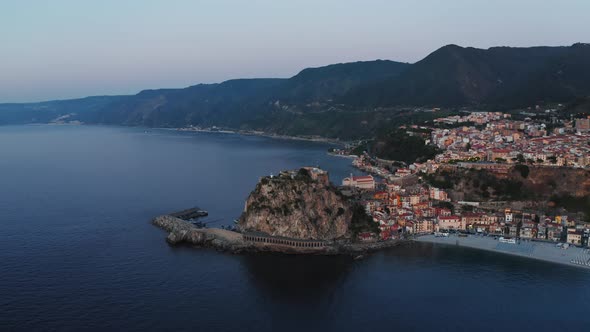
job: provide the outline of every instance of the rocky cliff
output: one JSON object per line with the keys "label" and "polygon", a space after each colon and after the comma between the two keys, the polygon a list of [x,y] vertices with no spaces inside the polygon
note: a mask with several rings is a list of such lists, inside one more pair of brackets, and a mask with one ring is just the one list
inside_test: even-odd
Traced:
{"label": "rocky cliff", "polygon": [[528,176],[524,177],[520,174],[513,172],[512,176],[517,179],[523,181],[525,187],[539,193],[544,197],[549,197],[555,195],[570,195],[576,197],[582,197],[590,195],[590,170],[578,168],[554,167],[538,167],[529,166],[530,170]]}
{"label": "rocky cliff", "polygon": [[336,188],[329,183],[326,172],[316,169],[302,169],[298,171],[282,172],[279,176],[262,178],[248,198],[246,202],[244,211],[238,222],[238,227],[245,232],[263,232],[270,235],[301,239],[329,240],[346,238],[350,236],[349,228],[355,213],[354,206],[341,195]]}
{"label": "rocky cliff", "polygon": [[548,200],[554,196],[562,196],[585,197],[590,195],[590,171],[586,169],[561,167],[516,165],[508,168],[506,172],[500,175],[483,170],[459,168],[451,168],[441,169],[434,174],[425,178],[435,186],[449,189],[454,199],[459,200],[485,201],[492,200]]}

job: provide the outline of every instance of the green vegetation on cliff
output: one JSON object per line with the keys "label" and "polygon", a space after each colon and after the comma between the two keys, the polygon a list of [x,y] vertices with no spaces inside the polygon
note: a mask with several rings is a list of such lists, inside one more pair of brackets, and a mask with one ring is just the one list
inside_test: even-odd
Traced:
{"label": "green vegetation on cliff", "polygon": [[518,164],[514,166],[515,170],[519,172],[522,177],[526,179],[528,176],[530,172],[530,170],[528,166],[526,165]]}
{"label": "green vegetation on cliff", "polygon": [[[563,197],[555,202],[580,202],[580,207],[585,200],[580,198],[590,196],[590,171],[578,168],[554,167],[516,165],[499,175],[483,170],[460,168],[440,168],[436,173],[424,175],[423,180],[436,187],[446,189],[461,196],[466,200],[480,201],[495,200],[508,200],[512,201],[527,200],[549,201],[554,198]],[[578,198],[574,200],[567,199],[569,196]]]}
{"label": "green vegetation on cliff", "polygon": [[360,233],[367,232],[371,232],[379,234],[380,230],[378,226],[378,223],[374,222],[373,218],[367,214],[363,206],[357,203],[352,206],[353,213],[349,229],[354,237],[355,238]]}
{"label": "green vegetation on cliff", "polygon": [[463,193],[466,200],[480,201],[495,200],[508,200],[513,201],[530,199],[534,197],[535,193],[531,190],[526,190],[523,187],[523,182],[516,179],[504,178],[499,178],[489,172],[482,170],[474,170],[466,169],[453,172],[445,171],[439,171],[434,174],[422,176],[425,181],[435,187],[446,189],[450,189],[454,191]]}
{"label": "green vegetation on cliff", "polygon": [[570,212],[579,212],[584,213],[586,219],[585,221],[590,223],[590,194],[582,197],[575,197],[571,195],[566,194],[564,195],[555,195],[551,197],[550,202],[553,207],[558,208],[563,208]]}
{"label": "green vegetation on cliff", "polygon": [[485,105],[492,108],[503,107],[522,107],[550,101],[569,101],[579,97],[587,96],[590,88],[590,44],[575,44],[569,47],[532,47],[528,48],[494,47],[486,49],[448,45],[435,51],[422,60],[414,64],[397,77],[353,90],[342,99],[349,103],[366,106],[415,105],[448,106],[471,105]]}
{"label": "green vegetation on cliff", "polygon": [[435,146],[425,144],[425,141],[422,137],[414,135],[410,135],[404,131],[399,129],[377,137],[374,141],[368,143],[368,147],[364,147],[372,154],[382,159],[401,161],[408,163],[419,162],[425,161],[434,157],[439,151]]}

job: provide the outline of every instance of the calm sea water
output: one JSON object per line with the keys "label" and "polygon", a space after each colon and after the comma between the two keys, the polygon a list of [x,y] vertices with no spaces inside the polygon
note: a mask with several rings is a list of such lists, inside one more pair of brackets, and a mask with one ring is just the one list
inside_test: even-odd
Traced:
{"label": "calm sea water", "polygon": [[164,240],[166,234],[148,223],[153,216],[197,205],[210,211],[210,220],[220,220],[217,225],[230,224],[240,213],[245,199],[260,176],[304,165],[318,165],[329,170],[336,183],[353,170],[348,159],[327,156],[324,144],[218,134],[182,133],[167,131],[104,127],[21,126],[0,128],[0,330],[78,331],[89,330],[298,331],[437,330],[519,330],[577,331],[590,329],[590,275],[588,271],[461,248],[416,244],[381,252],[356,261],[343,257],[319,257],[271,255],[232,255],[184,247],[169,247]]}

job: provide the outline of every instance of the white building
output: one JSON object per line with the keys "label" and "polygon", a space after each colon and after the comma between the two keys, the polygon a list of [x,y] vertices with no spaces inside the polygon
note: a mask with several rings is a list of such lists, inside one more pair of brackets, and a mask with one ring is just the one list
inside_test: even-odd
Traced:
{"label": "white building", "polygon": [[343,179],[342,184],[344,186],[354,187],[357,188],[367,190],[374,190],[375,188],[375,181],[373,177],[374,176],[369,175],[363,176],[353,176],[351,173],[351,176]]}
{"label": "white building", "polygon": [[448,200],[448,196],[446,192],[445,191],[438,188],[432,187],[430,189],[429,195],[430,199],[443,201],[447,201]]}

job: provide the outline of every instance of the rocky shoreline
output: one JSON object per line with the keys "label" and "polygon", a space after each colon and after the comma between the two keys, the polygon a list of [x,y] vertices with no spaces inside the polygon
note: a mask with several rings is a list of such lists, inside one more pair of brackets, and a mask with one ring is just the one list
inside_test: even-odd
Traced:
{"label": "rocky shoreline", "polygon": [[241,233],[217,228],[196,228],[190,222],[168,215],[163,215],[157,217],[152,220],[152,224],[168,232],[166,240],[170,245],[179,245],[183,244],[190,245],[197,247],[214,249],[219,251],[233,253],[247,253],[270,252],[289,254],[337,255],[350,255],[357,256],[371,252],[397,246],[407,241],[399,240],[393,240],[380,242],[360,243],[330,244],[318,250],[307,250],[303,248],[257,245],[244,240]]}
{"label": "rocky shoreline", "polygon": [[231,231],[213,228],[196,228],[189,222],[170,215],[157,216],[152,220],[152,224],[168,232],[166,240],[170,245],[187,244],[202,247],[207,247],[225,251],[239,252],[248,249],[248,245],[242,238],[241,234]]}

